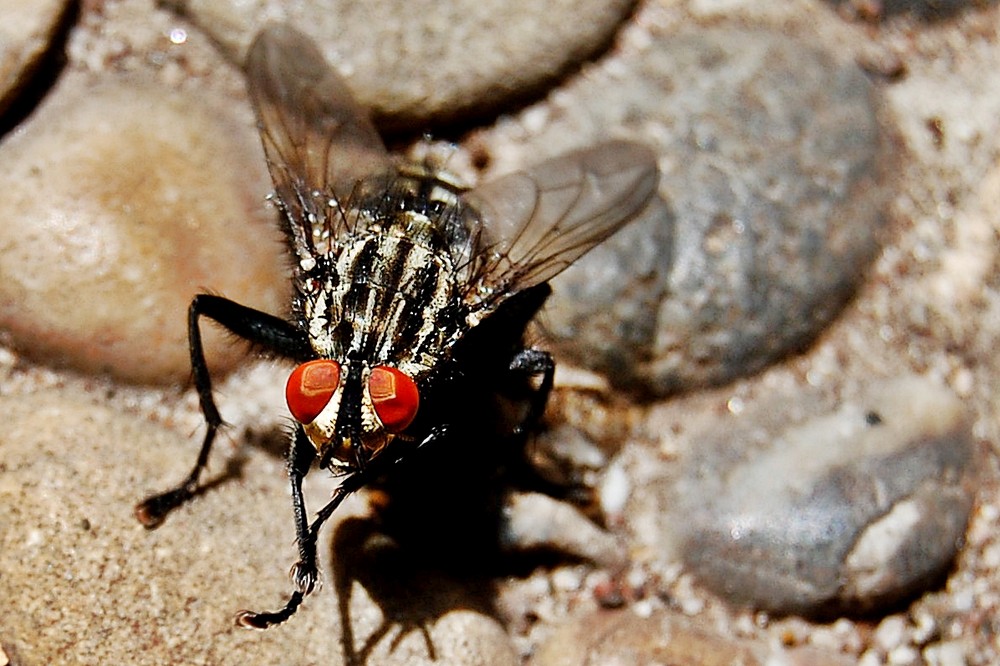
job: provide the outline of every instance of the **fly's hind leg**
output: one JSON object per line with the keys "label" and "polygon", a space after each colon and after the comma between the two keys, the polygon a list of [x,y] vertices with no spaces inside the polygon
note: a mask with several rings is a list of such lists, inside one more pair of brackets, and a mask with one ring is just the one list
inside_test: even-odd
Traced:
{"label": "fly's hind leg", "polygon": [[279,356],[305,360],[311,353],[307,336],[291,324],[279,318],[247,307],[216,295],[198,294],[192,301],[188,311],[188,332],[193,382],[199,397],[200,406],[206,422],[206,432],[195,465],[182,482],[167,491],[150,496],[138,504],[135,509],[136,518],[148,528],[158,527],[170,511],[189,500],[196,493],[201,474],[205,467],[218,430],[224,424],[213,398],[211,380],[205,358],[198,320],[203,316],[213,320],[238,337]]}
{"label": "fly's hind leg", "polygon": [[530,393],[527,397],[528,409],[520,424],[516,426],[514,434],[520,436],[525,435],[537,426],[542,417],[553,386],[555,364],[550,353],[531,348],[522,348],[512,357],[509,367],[511,378],[518,383],[528,384]]}
{"label": "fly's hind leg", "polygon": [[[623,566],[627,556],[615,537],[596,525],[579,507],[594,506],[595,492],[593,483],[578,467],[581,462],[602,458],[603,454],[580,433],[576,442],[564,438],[572,437],[573,427],[562,427],[532,439],[519,455],[513,457],[508,468],[510,488],[504,498],[499,529],[501,547],[508,552],[523,552],[545,548],[614,569]],[[510,362],[511,379],[517,380],[531,392],[521,396],[527,405],[521,425],[514,433],[522,442],[537,429],[553,386],[555,363],[548,353],[527,347],[515,353]],[[556,438],[561,443],[552,446]]]}

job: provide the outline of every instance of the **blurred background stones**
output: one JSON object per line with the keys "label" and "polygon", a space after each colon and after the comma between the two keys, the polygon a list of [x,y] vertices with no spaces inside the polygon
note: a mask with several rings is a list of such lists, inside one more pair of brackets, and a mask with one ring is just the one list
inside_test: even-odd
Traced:
{"label": "blurred background stones", "polygon": [[422,131],[447,121],[498,111],[539,93],[563,75],[607,47],[635,0],[560,0],[548,3],[462,0],[448,2],[416,3],[378,1],[360,3],[347,0],[298,0],[294,2],[215,0],[163,0],[162,4],[182,12],[214,38],[235,59],[240,61],[255,34],[267,20],[288,20],[315,39],[327,57],[347,79],[360,102],[373,111],[383,127]]}

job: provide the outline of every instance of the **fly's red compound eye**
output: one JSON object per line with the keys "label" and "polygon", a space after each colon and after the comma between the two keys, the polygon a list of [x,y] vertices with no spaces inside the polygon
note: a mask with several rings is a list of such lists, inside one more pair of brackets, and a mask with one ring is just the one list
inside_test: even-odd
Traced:
{"label": "fly's red compound eye", "polygon": [[391,433],[400,433],[408,427],[415,417],[419,406],[419,394],[415,383],[408,375],[397,369],[385,366],[378,366],[372,369],[368,381],[368,391],[376,414],[385,430]]}
{"label": "fly's red compound eye", "polygon": [[335,360],[319,359],[300,364],[290,375],[286,387],[286,401],[291,413],[296,420],[304,424],[310,423],[319,415],[329,402],[340,383],[340,365]]}

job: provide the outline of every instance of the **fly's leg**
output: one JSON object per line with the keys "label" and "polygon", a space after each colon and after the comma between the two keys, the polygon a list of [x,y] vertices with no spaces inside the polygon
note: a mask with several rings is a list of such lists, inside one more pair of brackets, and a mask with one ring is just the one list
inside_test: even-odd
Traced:
{"label": "fly's leg", "polygon": [[158,527],[170,511],[191,498],[197,489],[200,476],[206,465],[217,431],[223,424],[212,394],[211,380],[204,354],[198,319],[203,316],[213,320],[237,336],[279,356],[301,359],[310,357],[310,348],[307,336],[291,324],[277,317],[255,310],[218,296],[199,293],[192,301],[188,311],[188,332],[193,381],[199,397],[200,405],[207,426],[205,435],[196,463],[191,471],[182,482],[170,490],[148,497],[136,506],[135,515],[142,524],[149,528]]}
{"label": "fly's leg", "polygon": [[[295,518],[299,559],[292,568],[291,574],[295,589],[284,606],[277,611],[265,612],[241,611],[236,618],[236,623],[246,628],[263,630],[286,621],[297,611],[305,597],[313,591],[318,577],[317,554],[317,538],[322,525],[329,519],[346,497],[366,486],[375,478],[384,472],[386,467],[396,463],[398,459],[378,459],[371,465],[344,478],[334,492],[330,501],[319,511],[310,525],[307,520],[307,512],[302,491],[303,480],[315,458],[315,449],[299,427],[289,455],[288,467]],[[446,431],[445,425],[433,429],[416,447],[420,448],[443,437]]]}
{"label": "fly's leg", "polygon": [[[344,478],[340,486],[335,490],[331,499],[319,512],[311,524],[307,524],[304,519],[305,511],[301,487],[303,474],[294,473],[291,477],[292,489],[296,515],[297,540],[300,560],[292,567],[291,573],[295,588],[283,608],[273,612],[265,612],[241,611],[236,618],[236,623],[246,628],[263,630],[286,621],[295,613],[304,599],[314,588],[318,577],[317,556],[317,541],[319,530],[347,496],[358,490],[367,483],[368,478],[366,473],[357,473]],[[293,461],[290,466],[298,467],[301,461]],[[308,465],[303,464],[304,469],[308,470]]]}
{"label": "fly's leg", "polygon": [[287,468],[290,482],[299,559],[292,569],[292,578],[297,592],[307,596],[314,588],[318,575],[316,560],[315,534],[310,535],[310,528],[302,488],[303,481],[316,457],[316,450],[300,426],[296,431],[289,454]]}
{"label": "fly's leg", "polygon": [[[547,352],[526,348],[515,353],[510,364],[510,378],[522,387],[521,399],[527,402],[526,414],[511,433],[515,442],[523,442],[539,425],[553,386],[555,363]],[[592,491],[577,480],[566,481],[553,477],[545,471],[551,464],[561,462],[560,458],[542,449],[534,449],[529,453],[517,448],[521,452],[507,460],[513,485],[548,495],[572,500],[584,504],[591,500]],[[525,384],[530,386],[529,393],[523,394]]]}
{"label": "fly's leg", "polygon": [[316,457],[316,450],[300,426],[296,431],[288,456],[287,467],[291,491],[299,559],[292,568],[291,574],[295,589],[286,604],[279,611],[258,613],[244,610],[237,615],[236,623],[247,628],[264,629],[287,620],[295,613],[305,597],[313,591],[318,577],[316,543],[319,529],[348,494],[360,487],[353,480],[357,475],[347,477],[335,491],[330,501],[319,513],[313,523],[309,524],[302,487],[304,479]]}
{"label": "fly's leg", "polygon": [[514,434],[520,436],[525,435],[538,424],[542,416],[553,386],[555,365],[550,353],[531,348],[523,348],[516,353],[511,360],[509,370],[513,379],[526,381],[530,382],[532,378],[541,378],[528,397],[528,409],[524,419],[515,429]]}

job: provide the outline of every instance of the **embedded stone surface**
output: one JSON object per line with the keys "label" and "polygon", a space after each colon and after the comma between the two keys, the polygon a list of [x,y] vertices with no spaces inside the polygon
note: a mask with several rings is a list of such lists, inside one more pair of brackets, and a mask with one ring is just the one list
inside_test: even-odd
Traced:
{"label": "embedded stone surface", "polygon": [[255,34],[268,19],[286,19],[314,38],[329,60],[345,75],[354,94],[365,107],[371,108],[383,127],[426,130],[428,124],[439,125],[446,120],[493,112],[537,92],[609,44],[617,28],[635,4],[633,0],[562,0],[547,3],[470,1],[423,3],[387,0],[360,3],[347,0],[299,0],[295,2],[216,0],[171,0],[167,3],[186,13],[240,61]]}
{"label": "embedded stone surface", "polygon": [[[391,561],[360,549],[337,559],[343,524],[334,519],[320,540],[320,554],[327,585],[310,596],[293,620],[263,633],[236,628],[233,617],[242,609],[266,610],[283,602],[291,588],[286,573],[295,556],[293,526],[283,462],[261,449],[249,448],[222,473],[225,450],[217,451],[208,475],[219,482],[170,515],[158,530],[144,530],[131,513],[141,495],[180,480],[196,455],[198,443],[146,418],[66,390],[50,389],[15,397],[0,397],[5,423],[0,439],[0,588],[7,609],[0,616],[0,640],[17,664],[127,664],[204,663],[221,664],[277,663],[295,665],[347,662],[345,652],[377,665],[484,664],[519,664],[503,628],[464,587],[442,575],[406,573],[405,560]],[[322,501],[329,489],[310,493],[310,501]]]}
{"label": "embedded stone surface", "polygon": [[858,65],[772,30],[715,29],[660,34],[613,69],[593,72],[570,83],[540,111],[542,127],[523,144],[505,145],[492,154],[491,173],[514,169],[567,149],[605,138],[610,131],[650,143],[660,155],[662,205],[557,276],[543,321],[558,350],[577,363],[606,373],[618,386],[653,395],[663,395],[748,375],[807,345],[834,319],[862,282],[880,245],[897,148],[880,121],[878,95]]}
{"label": "embedded stone surface", "polygon": [[[78,74],[63,80],[29,121],[0,145],[0,218],[0,324],[15,348],[33,360],[138,382],[166,383],[186,380],[190,372],[187,336],[187,309],[192,297],[203,290],[221,294],[247,305],[279,315],[286,308],[289,289],[282,241],[272,212],[264,205],[270,187],[256,136],[225,113],[223,105],[133,79],[97,80]],[[214,369],[230,369],[247,351],[207,325],[206,357]]]}
{"label": "embedded stone surface", "polygon": [[871,383],[866,393],[832,409],[807,393],[797,397],[776,396],[696,437],[698,448],[682,459],[683,471],[669,501],[665,499],[664,527],[677,535],[682,560],[707,587],[734,603],[777,612],[815,614],[877,610],[920,593],[950,567],[965,532],[976,492],[977,462],[967,414],[955,394],[922,377]]}

